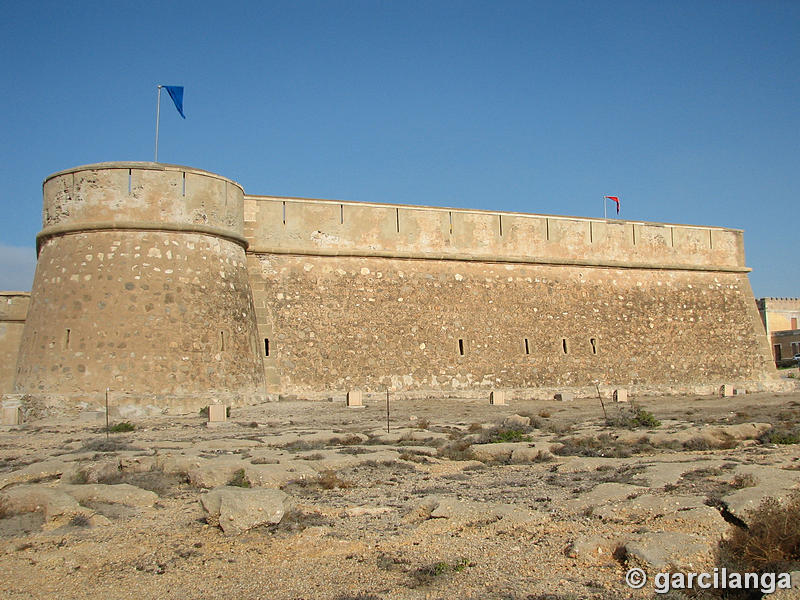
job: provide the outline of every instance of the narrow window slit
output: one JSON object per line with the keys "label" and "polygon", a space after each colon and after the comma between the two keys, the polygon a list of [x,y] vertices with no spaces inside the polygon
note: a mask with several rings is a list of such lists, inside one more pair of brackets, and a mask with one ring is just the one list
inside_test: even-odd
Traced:
{"label": "narrow window slit", "polygon": [[564,354],[566,354],[568,353],[568,349],[567,342],[566,338],[562,338],[562,349]]}
{"label": "narrow window slit", "polygon": [[65,342],[65,349],[69,349],[70,347],[70,339],[71,331],[70,329],[66,329]]}
{"label": "narrow window slit", "polygon": [[590,342],[592,349],[592,353],[596,355],[597,353],[596,338],[590,338]]}
{"label": "narrow window slit", "polygon": [[524,338],[524,350],[526,355],[530,355],[529,340],[528,338]]}
{"label": "narrow window slit", "polygon": [[269,338],[264,338],[264,345],[265,357],[269,357],[270,355],[270,345]]}
{"label": "narrow window slit", "polygon": [[460,338],[458,341],[459,353],[460,356],[464,356],[464,340]]}
{"label": "narrow window slit", "polygon": [[400,231],[399,220],[399,208],[396,208],[396,230],[399,234]]}
{"label": "narrow window slit", "polygon": [[546,225],[546,240],[549,241],[550,239],[549,220],[550,219],[546,219],[545,221]]}
{"label": "narrow window slit", "polygon": [[498,215],[499,219],[499,236],[502,237],[503,235],[503,228],[502,215]]}
{"label": "narrow window slit", "polygon": [[220,331],[220,351],[224,351],[225,349],[225,340],[224,331]]}

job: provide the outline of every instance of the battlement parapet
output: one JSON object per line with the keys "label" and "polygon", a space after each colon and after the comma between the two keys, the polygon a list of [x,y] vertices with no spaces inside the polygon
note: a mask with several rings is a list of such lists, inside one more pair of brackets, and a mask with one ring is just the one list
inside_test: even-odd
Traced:
{"label": "battlement parapet", "polygon": [[26,318],[30,302],[30,293],[26,292],[5,292],[0,292],[0,322],[24,322]]}
{"label": "battlement parapet", "polygon": [[242,213],[243,207],[243,188],[236,182],[213,173],[181,166],[138,162],[109,162],[77,167],[50,175],[43,183],[43,229],[37,238],[38,246],[46,239],[54,235],[92,230],[125,229],[144,230],[188,231],[222,236],[235,240],[244,246]]}
{"label": "battlement parapet", "polygon": [[746,272],[742,230],[645,222],[444,208],[246,195],[244,215],[245,235],[253,253],[346,256],[365,256],[499,262],[717,271]]}

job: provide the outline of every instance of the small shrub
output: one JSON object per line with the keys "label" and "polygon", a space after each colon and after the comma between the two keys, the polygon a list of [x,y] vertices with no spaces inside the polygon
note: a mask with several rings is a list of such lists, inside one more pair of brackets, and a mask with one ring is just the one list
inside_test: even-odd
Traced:
{"label": "small shrub", "polygon": [[533,463],[539,463],[550,462],[554,460],[554,457],[550,452],[539,450],[533,459]]}
{"label": "small shrub", "polygon": [[784,428],[777,428],[773,427],[773,428],[764,433],[759,439],[763,443],[787,445],[800,443],[800,433],[797,429],[791,430]]}
{"label": "small shrub", "polygon": [[86,527],[90,526],[90,520],[88,516],[81,513],[79,513],[74,515],[71,519],[69,525],[75,527]]}
{"label": "small shrub", "polygon": [[457,461],[466,461],[474,459],[474,454],[471,447],[472,446],[471,442],[464,440],[456,440],[439,448],[437,452],[440,457],[446,458]]}
{"label": "small shrub", "polygon": [[757,485],[757,479],[753,475],[748,473],[749,474],[737,474],[731,482],[731,486],[736,489],[740,489],[754,487]]}
{"label": "small shrub", "polygon": [[548,418],[552,415],[551,414],[549,411],[545,410],[541,410],[538,414],[539,417],[544,418]]}
{"label": "small shrub", "polygon": [[444,574],[461,572],[472,565],[466,558],[461,558],[453,564],[444,561],[440,561],[417,569],[411,573],[414,583],[412,587],[430,585],[434,579]]}
{"label": "small shrub", "polygon": [[741,571],[762,573],[789,570],[800,560],[800,493],[796,492],[785,505],[774,498],[766,498],[758,508],[750,512],[747,521],[747,529],[735,527],[730,538],[720,543],[720,551],[723,559],[734,567]]}
{"label": "small shrub", "polygon": [[661,423],[652,413],[639,407],[627,410],[621,410],[617,416],[611,416],[606,419],[606,425],[610,427],[621,427],[629,429],[634,429],[642,427],[651,428],[659,427]]}
{"label": "small shrub", "polygon": [[112,433],[117,433],[130,432],[135,430],[135,426],[132,423],[125,421],[112,425],[109,430]]}
{"label": "small shrub", "polygon": [[428,419],[421,419],[417,421],[416,426],[419,429],[427,429],[430,425],[430,423]]}
{"label": "small shrub", "polygon": [[246,476],[244,469],[237,469],[234,473],[230,480],[228,481],[227,485],[236,487],[247,488],[251,488],[251,482]]}
{"label": "small shrub", "polygon": [[483,427],[481,423],[474,422],[469,425],[468,430],[469,432],[474,433],[481,431],[482,431]]}

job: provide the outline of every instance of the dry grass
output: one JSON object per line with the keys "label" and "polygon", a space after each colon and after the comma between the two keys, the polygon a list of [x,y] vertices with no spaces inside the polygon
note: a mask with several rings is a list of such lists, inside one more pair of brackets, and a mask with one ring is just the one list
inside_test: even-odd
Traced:
{"label": "dry grass", "polygon": [[720,543],[721,556],[725,562],[742,571],[763,573],[768,572],[780,572],[795,568],[800,560],[800,493],[795,493],[785,505],[773,498],[766,498],[759,507],[749,513],[747,530],[739,527],[734,528],[730,537]]}

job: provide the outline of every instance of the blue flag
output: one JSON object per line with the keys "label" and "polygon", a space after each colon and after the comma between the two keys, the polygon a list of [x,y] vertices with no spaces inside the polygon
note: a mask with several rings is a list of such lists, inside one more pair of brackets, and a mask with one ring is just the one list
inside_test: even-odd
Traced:
{"label": "blue flag", "polygon": [[162,86],[166,89],[174,103],[176,108],[180,114],[184,119],[186,118],[183,109],[183,98],[184,86]]}

